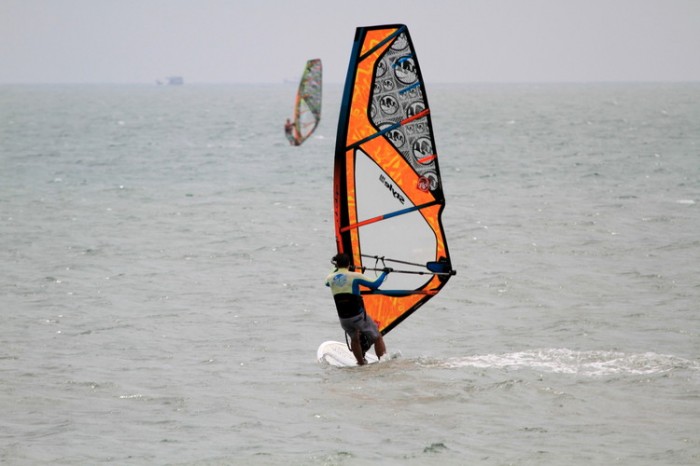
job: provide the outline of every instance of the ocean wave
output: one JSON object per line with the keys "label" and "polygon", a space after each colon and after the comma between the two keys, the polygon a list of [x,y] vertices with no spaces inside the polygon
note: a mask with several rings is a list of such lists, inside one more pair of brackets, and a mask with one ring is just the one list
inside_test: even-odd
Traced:
{"label": "ocean wave", "polygon": [[500,354],[491,354],[452,358],[440,364],[444,367],[453,368],[467,367],[507,369],[517,370],[524,369],[532,369],[555,373],[572,374],[591,376],[620,375],[649,375],[663,373],[679,369],[700,370],[700,363],[671,355],[658,354],[653,352],[639,353],[627,353],[611,351],[578,351],[553,348]]}

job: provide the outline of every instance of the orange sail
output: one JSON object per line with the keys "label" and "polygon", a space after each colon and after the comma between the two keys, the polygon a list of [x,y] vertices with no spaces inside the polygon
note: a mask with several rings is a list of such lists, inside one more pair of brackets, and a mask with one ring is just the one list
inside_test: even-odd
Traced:
{"label": "orange sail", "polygon": [[441,218],[445,203],[429,108],[422,77],[408,29],[403,25],[358,27],[347,74],[337,133],[334,172],[334,207],[337,250],[350,255],[355,268],[370,276],[371,271],[391,267],[394,271],[378,291],[363,290],[363,297],[367,312],[375,321],[384,335],[439,292],[455,272],[452,268]]}

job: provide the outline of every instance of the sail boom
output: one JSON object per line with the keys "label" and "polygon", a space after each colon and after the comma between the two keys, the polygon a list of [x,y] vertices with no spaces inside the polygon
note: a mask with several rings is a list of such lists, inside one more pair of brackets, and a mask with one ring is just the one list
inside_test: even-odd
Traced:
{"label": "sail boom", "polygon": [[362,293],[363,298],[364,297],[375,295],[392,296],[396,297],[409,296],[419,295],[430,296],[434,295],[438,292],[431,290],[376,290],[368,293]]}
{"label": "sail boom", "polygon": [[[415,274],[416,275],[428,275],[445,276],[449,276],[456,275],[456,271],[440,272],[422,271],[400,270],[395,269],[391,273]],[[363,270],[368,271],[366,270],[373,271],[383,271],[383,268],[379,268],[363,267]]]}

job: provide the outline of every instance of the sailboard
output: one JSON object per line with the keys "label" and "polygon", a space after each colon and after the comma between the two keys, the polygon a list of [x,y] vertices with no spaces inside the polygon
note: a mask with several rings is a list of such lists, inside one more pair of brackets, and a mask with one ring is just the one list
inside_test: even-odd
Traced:
{"label": "sailboard", "polygon": [[374,271],[377,275],[385,266],[395,269],[379,290],[361,290],[368,315],[376,322],[381,333],[386,334],[436,295],[454,274],[441,217],[445,204],[430,112],[424,82],[408,29],[405,25],[397,24],[357,28],[342,99],[335,150],[333,191],[336,244],[338,253],[348,253],[355,269],[368,275]]}
{"label": "sailboard", "polygon": [[[317,351],[317,358],[319,362],[325,363],[335,367],[358,367],[356,359],[351,350],[350,350],[345,342],[331,341],[326,341],[321,344]],[[365,359],[368,365],[379,362],[379,360],[376,355],[369,352],[365,353]]]}
{"label": "sailboard", "polygon": [[321,115],[322,93],[322,63],[320,59],[312,59],[307,61],[299,85],[296,96],[294,110],[294,118],[292,124],[285,128],[285,132],[290,144],[297,146],[302,144],[316,129],[320,121]]}

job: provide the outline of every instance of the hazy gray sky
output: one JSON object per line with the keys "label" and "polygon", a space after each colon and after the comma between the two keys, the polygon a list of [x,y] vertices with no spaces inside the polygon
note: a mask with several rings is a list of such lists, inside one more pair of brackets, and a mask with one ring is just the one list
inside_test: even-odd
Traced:
{"label": "hazy gray sky", "polygon": [[237,0],[0,0],[0,83],[150,83],[169,74],[183,75],[187,82],[237,83],[297,81],[306,59],[322,57],[326,82],[343,82],[356,26],[392,23],[407,23],[427,82],[672,81],[700,81],[700,0]]}

